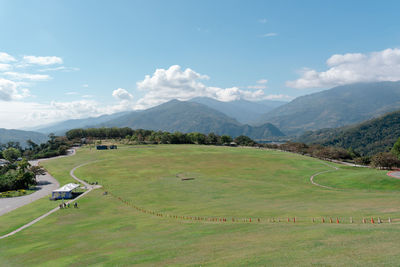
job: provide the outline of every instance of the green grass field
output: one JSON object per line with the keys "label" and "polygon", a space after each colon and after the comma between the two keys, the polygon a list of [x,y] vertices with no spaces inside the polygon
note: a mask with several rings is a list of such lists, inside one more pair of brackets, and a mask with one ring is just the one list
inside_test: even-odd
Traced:
{"label": "green grass field", "polygon": [[[42,164],[63,184],[71,182],[69,171],[75,166],[88,162],[92,163],[77,169],[75,175],[90,182],[98,182],[105,188],[96,190],[79,200],[80,209],[61,210],[20,233],[0,241],[0,265],[5,266],[35,265],[40,266],[85,266],[92,265],[121,266],[137,264],[146,265],[199,265],[232,266],[263,265],[284,266],[292,265],[305,266],[313,265],[328,266],[398,266],[400,262],[400,224],[395,220],[392,224],[387,223],[387,218],[400,219],[400,181],[386,176],[386,172],[368,169],[347,167],[335,165],[341,169],[336,171],[319,160],[285,152],[258,149],[183,145],[162,145],[158,146],[122,146],[119,150],[99,151],[84,148],[79,150],[76,156],[47,161]],[[9,232],[52,208],[56,203],[43,199],[0,217],[0,235]],[[310,183],[310,175],[327,170],[333,170],[315,177],[317,183],[336,188],[335,190],[318,187]],[[180,217],[227,218],[227,222],[216,222],[181,219]],[[362,218],[372,218],[380,217],[386,221],[382,224],[362,224]],[[164,215],[162,217],[139,211],[132,206]],[[329,217],[340,219],[340,224],[329,224]],[[350,216],[355,222],[350,225]],[[327,222],[320,222],[323,216]],[[103,195],[105,189],[109,195]]]}

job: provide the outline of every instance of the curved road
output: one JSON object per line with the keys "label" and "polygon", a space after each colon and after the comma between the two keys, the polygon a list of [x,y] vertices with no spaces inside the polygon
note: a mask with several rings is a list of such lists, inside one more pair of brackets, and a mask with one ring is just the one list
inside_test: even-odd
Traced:
{"label": "curved road", "polygon": [[[74,202],[85,195],[92,191],[92,190],[97,188],[101,188],[101,186],[99,185],[91,185],[85,182],[78,178],[74,175],[74,171],[78,168],[91,163],[96,162],[94,161],[90,162],[88,162],[80,165],[73,168],[70,172],[71,177],[85,185],[85,186],[88,190],[81,194],[77,197],[66,202],[64,203],[68,204]],[[0,235],[0,239],[3,239],[7,237],[15,234],[43,219],[48,216],[57,211],[61,208],[57,207],[46,213],[32,221],[13,231],[5,235],[1,236]]]}
{"label": "curved road", "polygon": [[[18,197],[6,198],[0,198],[0,216],[18,208],[33,202],[50,194],[54,190],[60,187],[60,185],[58,181],[48,173],[44,175],[39,175],[37,178],[38,184],[37,186],[38,190],[31,194],[23,196]],[[48,160],[53,158],[36,160],[28,162],[32,165],[38,165],[42,161]],[[75,155],[75,149],[71,149],[67,155],[63,156],[58,157],[63,157]]]}

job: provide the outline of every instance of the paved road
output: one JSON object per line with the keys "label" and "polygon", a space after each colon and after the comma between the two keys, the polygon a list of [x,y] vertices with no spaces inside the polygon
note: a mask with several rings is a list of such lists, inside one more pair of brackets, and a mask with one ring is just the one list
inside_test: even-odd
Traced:
{"label": "paved road", "polygon": [[[37,188],[39,189],[37,191],[31,194],[23,196],[10,198],[0,198],[0,216],[27,204],[51,194],[52,191],[60,187],[60,185],[56,179],[49,174],[47,172],[45,175],[41,175],[37,177],[38,184]],[[47,159],[42,159],[40,160],[30,161],[30,165],[38,165],[40,161],[49,160]],[[75,150],[71,150],[66,156],[70,156],[75,154]],[[64,155],[59,157],[65,157]]]}
{"label": "paved road", "polygon": [[[83,193],[74,199],[67,201],[66,204],[71,204],[77,200],[90,192],[94,189],[101,188],[101,186],[99,185],[91,185],[83,181],[74,175],[74,171],[78,168],[88,164],[93,163],[94,162],[89,162],[82,164],[73,168],[70,172],[71,177],[78,181],[79,182],[83,183],[88,190]],[[5,238],[13,235],[29,227],[39,221],[45,218],[60,209],[58,206],[50,211],[44,214],[32,221],[13,231],[5,235],[1,236],[0,235],[0,239],[4,239]]]}

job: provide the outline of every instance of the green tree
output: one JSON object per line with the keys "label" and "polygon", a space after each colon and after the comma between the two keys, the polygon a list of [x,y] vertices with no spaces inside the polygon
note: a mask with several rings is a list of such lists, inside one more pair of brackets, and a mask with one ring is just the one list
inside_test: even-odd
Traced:
{"label": "green tree", "polygon": [[226,135],[222,135],[221,138],[221,143],[224,144],[228,144],[232,142],[232,138],[230,136]]}
{"label": "green tree", "polygon": [[12,163],[16,161],[21,155],[21,151],[15,148],[11,147],[2,152],[4,158]]}
{"label": "green tree", "polygon": [[395,155],[400,159],[400,138],[398,138],[398,139],[391,150],[391,152]]}
{"label": "green tree", "polygon": [[30,166],[29,169],[29,171],[33,173],[35,176],[40,175],[44,175],[46,172],[44,168],[40,166]]}
{"label": "green tree", "polygon": [[237,137],[236,137],[234,141],[235,142],[239,145],[244,146],[253,146],[255,143],[252,139],[246,136],[242,135]]}

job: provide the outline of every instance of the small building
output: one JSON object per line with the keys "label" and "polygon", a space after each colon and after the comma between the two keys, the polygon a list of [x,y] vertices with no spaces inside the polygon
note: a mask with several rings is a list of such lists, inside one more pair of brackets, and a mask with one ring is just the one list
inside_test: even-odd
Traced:
{"label": "small building", "polygon": [[98,150],[107,150],[108,148],[108,146],[106,145],[97,145],[96,148]]}
{"label": "small building", "polygon": [[80,186],[78,185],[79,184],[69,183],[53,191],[52,192],[52,199],[56,200],[57,199],[69,199],[73,198],[73,190],[74,190]]}
{"label": "small building", "polygon": [[109,149],[117,149],[117,145],[110,145]]}

